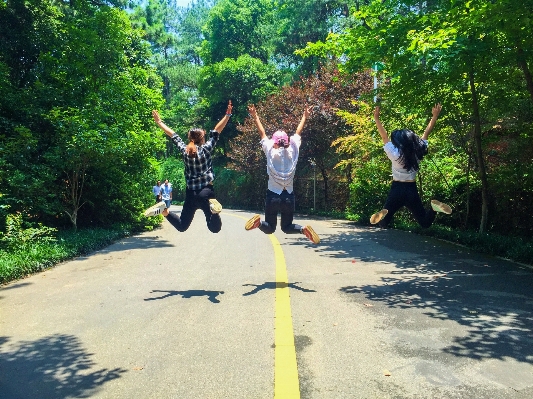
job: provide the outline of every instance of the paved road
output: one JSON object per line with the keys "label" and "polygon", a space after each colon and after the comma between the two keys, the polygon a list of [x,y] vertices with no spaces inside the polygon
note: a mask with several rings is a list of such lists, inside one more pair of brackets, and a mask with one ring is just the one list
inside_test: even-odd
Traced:
{"label": "paved road", "polygon": [[251,213],[223,210],[223,232],[210,234],[199,212],[188,232],[178,233],[165,221],[161,229],[123,240],[99,252],[67,262],[45,272],[0,288],[0,398],[216,398],[246,399],[265,398],[533,398],[533,269],[474,253],[454,245],[400,231],[364,228],[339,220],[309,220],[323,240],[317,247],[302,237],[277,232],[272,238],[257,231],[246,232],[242,226]]}

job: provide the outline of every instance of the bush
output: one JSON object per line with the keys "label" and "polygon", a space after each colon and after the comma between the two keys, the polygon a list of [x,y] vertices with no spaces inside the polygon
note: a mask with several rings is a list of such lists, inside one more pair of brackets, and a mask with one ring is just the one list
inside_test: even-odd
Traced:
{"label": "bush", "polygon": [[[59,232],[55,239],[35,239],[27,241],[28,245],[20,246],[11,246],[0,250],[0,284],[4,284],[16,279],[44,270],[60,262],[71,259],[77,256],[88,254],[105,247],[117,240],[129,235],[138,229],[131,226],[118,225],[110,229],[88,229],[76,231],[71,230]],[[24,236],[30,233],[26,231],[18,234]]]}
{"label": "bush", "polygon": [[54,241],[55,239],[53,235],[57,232],[57,229],[44,226],[39,222],[35,228],[33,224],[23,222],[22,214],[13,214],[6,217],[6,227],[5,232],[0,232],[0,242],[3,248],[8,250],[19,247],[26,249],[28,246],[32,246],[38,243],[46,243]]}
{"label": "bush", "polygon": [[423,229],[416,224],[399,222],[396,225],[399,229],[411,231],[418,234],[430,236],[461,244],[473,250],[487,254],[501,257],[529,264],[533,264],[533,242],[523,237],[506,236],[495,233],[480,233],[470,230],[462,230],[451,228],[446,226],[434,225],[427,229]]}
{"label": "bush", "polygon": [[372,214],[380,210],[385,202],[390,185],[390,166],[378,159],[371,159],[371,160],[355,170],[354,178],[350,186],[350,198],[347,210],[347,219],[366,224]]}

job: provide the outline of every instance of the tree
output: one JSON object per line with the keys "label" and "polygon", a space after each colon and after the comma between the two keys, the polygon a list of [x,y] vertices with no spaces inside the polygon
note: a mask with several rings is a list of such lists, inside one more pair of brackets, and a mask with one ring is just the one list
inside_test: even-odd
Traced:
{"label": "tree", "polygon": [[308,57],[304,58],[296,54],[297,50],[303,49],[307,44],[325,40],[329,32],[337,30],[348,17],[349,10],[347,1],[338,0],[334,1],[328,0],[304,0],[298,1],[282,0],[276,2],[275,14],[272,28],[273,32],[273,58],[280,68],[288,72],[291,79],[298,80],[299,76],[306,76],[316,71],[319,67],[320,61],[324,61],[324,57]]}
{"label": "tree", "polygon": [[270,46],[271,37],[264,35],[264,26],[268,26],[272,16],[272,5],[270,0],[220,0],[211,10],[204,31],[205,40],[202,45],[202,60],[207,65],[218,63],[227,58],[236,59],[245,54],[258,59],[264,63],[268,62],[271,52]]}
{"label": "tree", "polygon": [[[486,158],[484,150],[488,142],[490,128],[503,115],[486,106],[490,100],[503,87],[512,88],[516,83],[513,71],[518,67],[515,60],[511,65],[509,54],[509,40],[519,25],[521,30],[529,26],[528,18],[518,18],[512,29],[508,28],[502,29],[500,22],[494,26],[495,21],[504,22],[502,8],[515,10],[511,15],[523,16],[522,6],[514,5],[510,1],[498,2],[498,6],[484,0],[463,3],[429,2],[424,7],[414,2],[371,1],[368,5],[362,5],[353,13],[357,23],[343,32],[330,34],[326,42],[319,42],[311,45],[301,54],[307,54],[338,57],[343,68],[349,71],[369,70],[376,61],[382,61],[386,67],[383,74],[389,78],[382,86],[381,93],[384,99],[395,106],[408,110],[410,114],[420,112],[429,104],[439,101],[449,110],[444,119],[451,125],[459,128],[458,133],[465,135],[471,133],[482,199],[479,232],[487,230],[490,197],[489,179],[485,165]],[[530,44],[530,33],[523,37]]]}
{"label": "tree", "polygon": [[[305,104],[313,105],[313,113],[306,123],[302,136],[302,144],[299,157],[300,171],[313,160],[323,180],[323,190],[326,206],[329,202],[329,181],[333,173],[333,167],[341,161],[330,143],[339,137],[350,133],[349,127],[336,112],[340,108],[356,111],[357,106],[351,101],[371,89],[370,75],[362,74],[354,78],[341,75],[335,68],[323,67],[316,74],[284,87],[277,93],[271,95],[256,105],[267,134],[272,134],[275,130],[282,129],[289,133],[294,132],[301,118]],[[248,117],[238,128],[242,133],[231,142],[230,149],[231,167],[251,176],[250,180],[258,182],[254,192],[261,196],[263,192],[259,187],[265,179],[263,155],[257,141],[258,134],[254,122]]]}
{"label": "tree", "polygon": [[[1,84],[8,95],[0,100],[0,133],[5,139],[1,159],[8,172],[0,183],[3,202],[11,206],[10,212],[22,211],[31,218],[58,225],[63,225],[65,215],[72,226],[105,225],[117,222],[131,222],[140,220],[140,211],[151,198],[149,187],[154,177],[153,152],[164,143],[156,138],[150,119],[150,109],[159,107],[162,99],[157,91],[161,82],[148,64],[149,52],[138,31],[133,29],[125,12],[106,5],[96,5],[88,1],[76,1],[72,7],[51,1],[15,2],[0,10],[0,20],[7,21],[7,26],[24,26],[22,31],[1,31],[12,47],[2,47],[3,73],[10,76],[10,84]],[[26,43],[39,43],[31,59],[21,59],[19,47]],[[24,76],[15,70],[21,61],[28,64]],[[15,99],[17,103],[5,102]]]}

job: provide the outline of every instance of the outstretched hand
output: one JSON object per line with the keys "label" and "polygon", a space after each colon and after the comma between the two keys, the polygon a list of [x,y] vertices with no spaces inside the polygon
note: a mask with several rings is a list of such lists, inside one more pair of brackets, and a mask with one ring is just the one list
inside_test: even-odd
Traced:
{"label": "outstretched hand", "polygon": [[249,106],[248,104],[248,111],[251,116],[254,117],[257,115],[257,112],[254,104],[250,104]]}
{"label": "outstretched hand", "polygon": [[160,124],[162,122],[161,118],[159,114],[156,110],[152,110],[152,114],[154,121],[158,124]]}
{"label": "outstretched hand", "polygon": [[439,115],[441,111],[442,107],[440,103],[437,103],[432,109],[432,114],[434,118],[437,118]]}
{"label": "outstretched hand", "polygon": [[379,120],[380,114],[380,106],[376,106],[374,110],[374,118],[375,120]]}
{"label": "outstretched hand", "polygon": [[229,100],[226,112],[226,115],[231,115],[232,113],[232,108],[233,108],[231,100]]}
{"label": "outstretched hand", "polygon": [[311,114],[313,107],[314,106],[310,106],[307,104],[305,105],[304,114],[307,119]]}

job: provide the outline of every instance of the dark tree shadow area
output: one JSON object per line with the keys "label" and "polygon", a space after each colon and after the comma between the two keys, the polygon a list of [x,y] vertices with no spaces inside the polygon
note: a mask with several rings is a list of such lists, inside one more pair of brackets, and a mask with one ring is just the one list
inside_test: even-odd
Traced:
{"label": "dark tree shadow area", "polygon": [[19,282],[10,285],[4,286],[5,287],[0,286],[0,291],[6,290],[10,290],[25,287],[34,283],[29,282]]}
{"label": "dark tree shadow area", "polygon": [[87,352],[75,336],[58,334],[33,341],[25,341],[19,342],[15,345],[9,345],[9,338],[0,336],[0,399],[55,399],[77,397],[89,397],[96,393],[101,386],[107,382],[118,378],[127,370],[118,368],[112,369],[95,369],[95,362],[91,360],[92,354]]}
{"label": "dark tree shadow area", "polygon": [[[289,242],[285,245],[308,245],[323,257],[351,260],[355,270],[372,267],[378,276],[379,283],[372,285],[350,285],[341,287],[340,291],[359,304],[374,305],[367,310],[386,313],[385,322],[392,328],[416,329],[418,327],[402,323],[401,316],[386,309],[417,309],[419,315],[434,320],[450,320],[459,324],[467,334],[455,336],[442,351],[455,356],[476,359],[503,359],[510,358],[533,365],[533,269],[498,258],[474,252],[448,242],[397,230],[360,229],[322,237],[321,243],[317,246],[300,240]],[[338,227],[347,227],[341,222]]]}
{"label": "dark tree shadow area", "polygon": [[[125,251],[140,249],[149,249],[154,248],[159,249],[175,247],[167,241],[161,238],[141,235],[137,235],[121,239],[105,248],[97,251],[100,254],[116,254]],[[94,251],[86,255],[79,256],[75,259],[81,260],[89,258],[90,256],[94,255]]]}
{"label": "dark tree shadow area", "polygon": [[224,293],[224,291],[218,291],[196,290],[186,290],[182,291],[174,290],[152,290],[151,293],[162,293],[162,295],[155,297],[147,298],[143,300],[150,301],[163,299],[174,296],[180,296],[185,299],[189,299],[193,297],[199,297],[206,296],[209,301],[213,303],[221,303],[217,296]]}

